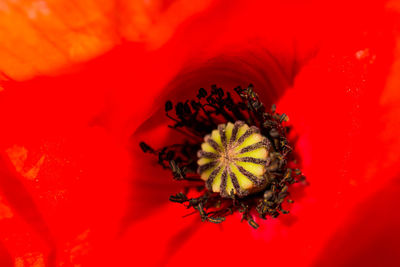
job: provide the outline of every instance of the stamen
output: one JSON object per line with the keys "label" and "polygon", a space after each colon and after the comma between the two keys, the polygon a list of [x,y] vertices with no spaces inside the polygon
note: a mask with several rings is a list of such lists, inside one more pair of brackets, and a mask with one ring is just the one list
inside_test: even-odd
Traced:
{"label": "stamen", "polygon": [[[286,135],[290,128],[284,124],[288,119],[287,114],[277,114],[275,104],[267,111],[255,92],[252,85],[246,88],[238,87],[234,89],[240,101],[214,84],[209,92],[203,88],[198,89],[197,99],[188,100],[174,104],[170,101],[166,102],[164,107],[166,115],[172,122],[168,127],[181,133],[187,140],[182,144],[175,144],[156,150],[144,142],[139,144],[143,152],[152,154],[158,157],[158,162],[163,168],[171,170],[174,179],[180,181],[186,181],[183,192],[170,196],[170,201],[183,204],[198,213],[202,221],[214,223],[222,223],[226,217],[236,212],[242,213],[242,220],[246,220],[252,228],[258,229],[259,225],[254,218],[253,213],[257,212],[261,219],[266,219],[268,215],[273,218],[290,212],[282,208],[282,202],[293,203],[293,199],[288,199],[290,185],[297,182],[304,182],[305,178],[300,169],[292,170],[291,166],[296,166],[291,155],[293,148],[287,140]],[[189,197],[196,191],[197,197]]]}

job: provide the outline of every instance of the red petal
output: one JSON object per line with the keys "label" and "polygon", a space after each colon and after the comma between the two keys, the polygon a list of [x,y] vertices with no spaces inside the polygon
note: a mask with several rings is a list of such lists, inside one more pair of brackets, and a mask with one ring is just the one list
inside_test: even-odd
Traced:
{"label": "red petal", "polygon": [[189,16],[204,9],[209,5],[211,1],[202,1],[188,5],[185,1],[180,0],[172,1],[157,0],[153,1],[136,1],[124,0],[120,1],[104,0],[37,1],[29,0],[22,0],[17,2],[9,1],[3,1],[0,5],[0,39],[1,43],[0,56],[0,76],[6,76],[18,80],[23,80],[39,74],[55,74],[76,63],[89,60],[108,51],[125,40],[143,43],[150,48],[158,48],[166,42],[179,24]]}
{"label": "red petal", "polygon": [[[398,127],[398,101],[396,68],[392,66],[393,39],[391,17],[381,11],[381,4],[362,4],[328,7],[308,5],[235,2],[228,6],[221,2],[210,4],[209,9],[179,24],[185,17],[177,11],[186,10],[191,14],[206,7],[209,2],[185,9],[185,1],[176,1],[163,12],[145,8],[143,3],[124,8],[128,14],[155,13],[160,21],[133,33],[128,26],[121,30],[127,39],[145,41],[146,45],[122,45],[106,55],[87,64],[75,73],[53,78],[39,78],[25,83],[9,84],[1,91],[0,122],[7,131],[1,132],[2,172],[0,203],[1,233],[0,262],[6,264],[42,266],[47,264],[95,266],[128,265],[151,265],[258,264],[261,255],[268,257],[268,264],[305,266],[314,263],[332,262],[336,255],[335,244],[347,244],[347,234],[360,219],[354,211],[366,209],[358,205],[379,189],[385,192],[398,191],[391,183],[398,171]],[[303,160],[304,169],[311,183],[304,195],[293,207],[291,215],[267,222],[260,231],[255,231],[231,217],[224,225],[199,224],[197,217],[183,219],[184,208],[163,201],[174,189],[174,184],[157,183],[157,179],[168,178],[158,169],[153,170],[150,161],[127,146],[131,134],[165,99],[177,93],[193,94],[193,89],[215,83],[228,87],[254,82],[257,88],[275,88],[274,93],[260,93],[271,102],[282,96],[279,109],[288,113],[300,138],[297,146]],[[0,66],[7,75],[19,79],[36,73],[28,63],[34,62],[43,73],[72,62],[50,60],[52,53],[45,42],[40,53],[23,47],[17,49],[28,62]],[[317,40],[321,40],[319,56],[301,73],[292,90],[284,91],[293,81],[294,74],[311,56]],[[347,251],[335,262],[368,263],[348,246]],[[88,59],[108,49],[100,43],[93,50],[85,51],[79,61]],[[162,143],[157,135],[149,137],[147,129],[162,126],[158,123],[142,128],[136,134]],[[84,8],[82,19],[90,16],[97,8]],[[394,215],[377,226],[382,228],[398,217]],[[372,232],[370,238],[376,240],[387,232]],[[381,202],[371,201],[374,211],[380,211]],[[367,235],[370,228],[367,224],[357,236]],[[48,33],[39,27],[45,36],[63,36]],[[11,38],[8,48],[17,42]],[[34,47],[40,46],[41,41],[35,41]],[[364,252],[374,247],[365,245]],[[370,16],[378,19],[369,22]]]}
{"label": "red petal", "polygon": [[[205,261],[217,265],[257,264],[261,259],[262,255],[266,255],[268,264],[306,266],[316,261],[360,265],[367,265],[378,260],[380,256],[361,258],[355,246],[345,246],[342,258],[336,259],[337,250],[330,251],[330,242],[344,245],[354,237],[336,234],[348,224],[352,225],[357,215],[360,203],[379,190],[389,190],[394,186],[390,183],[398,173],[398,140],[399,127],[396,119],[398,100],[392,83],[399,80],[392,74],[398,63],[392,66],[394,46],[392,17],[380,9],[363,9],[362,15],[356,16],[357,5],[344,12],[340,11],[341,23],[319,25],[331,30],[330,36],[326,36],[317,56],[300,74],[292,90],[286,91],[278,106],[280,112],[287,112],[299,137],[297,148],[303,160],[304,171],[310,182],[304,197],[298,196],[299,201],[293,206],[292,214],[262,225],[263,229],[252,235],[246,225],[239,225],[233,218],[222,226],[204,225],[184,243],[168,263],[175,266],[200,258],[195,264],[202,265]],[[229,56],[218,63],[208,63],[201,69],[197,64],[193,72],[183,72],[172,87],[198,87],[208,83],[208,76],[218,83],[230,87],[231,77],[237,82],[245,82],[241,77],[251,76],[253,72],[245,69],[239,64],[232,66]],[[382,230],[372,233],[367,233],[368,223],[357,236],[369,234],[372,240],[381,237],[388,243],[383,247],[391,251],[386,254],[379,250],[384,255],[395,255],[396,250],[392,245],[397,235],[392,238]],[[381,221],[373,216],[371,225],[378,225],[383,228],[390,220]],[[380,19],[380,26],[366,19],[372,14]],[[382,200],[371,206],[372,211],[379,212]],[[396,101],[388,101],[387,90],[394,94]],[[386,263],[396,267],[397,260],[386,259]],[[223,52],[216,50],[209,58],[216,58]],[[149,218],[147,223],[152,226],[159,218]],[[257,62],[250,57],[242,57],[256,66]],[[226,73],[218,69],[232,69],[238,72]],[[160,239],[174,240],[169,233]],[[392,215],[393,220],[398,220],[398,216]],[[249,48],[243,44],[244,51]],[[175,235],[183,234],[183,230]]]}

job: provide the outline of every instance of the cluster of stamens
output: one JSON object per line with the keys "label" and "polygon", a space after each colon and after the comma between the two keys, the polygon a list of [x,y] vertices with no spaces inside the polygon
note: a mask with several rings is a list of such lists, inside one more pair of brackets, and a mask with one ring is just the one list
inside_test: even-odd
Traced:
{"label": "cluster of stamens", "polygon": [[[239,99],[235,101],[235,97],[219,88],[212,86],[210,94],[202,88],[198,91],[197,100],[178,102],[174,107],[171,101],[167,101],[165,105],[166,114],[175,124],[168,126],[188,137],[183,143],[170,145],[157,150],[142,141],[140,145],[144,152],[153,154],[158,157],[158,162],[163,168],[170,169],[175,180],[188,181],[183,187],[183,191],[170,196],[170,201],[183,204],[199,213],[202,220],[214,223],[220,223],[224,221],[225,217],[236,212],[242,213],[242,218],[255,228],[259,226],[253,218],[256,212],[262,220],[270,216],[274,218],[281,214],[289,213],[283,207],[284,199],[293,204],[293,199],[288,198],[288,185],[305,180],[301,172],[296,166],[286,134],[290,128],[283,123],[288,120],[286,115],[277,113],[274,106],[267,112],[251,85],[244,89],[238,87],[234,89]],[[169,112],[174,109],[177,116],[172,116]]]}

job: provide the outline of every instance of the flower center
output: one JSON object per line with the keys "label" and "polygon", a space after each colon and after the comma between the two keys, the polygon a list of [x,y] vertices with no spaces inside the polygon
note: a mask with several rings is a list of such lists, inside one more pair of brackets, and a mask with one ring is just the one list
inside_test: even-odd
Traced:
{"label": "flower center", "polygon": [[[184,143],[170,145],[157,150],[143,142],[139,143],[143,151],[157,156],[159,164],[164,168],[170,168],[175,180],[191,182],[184,187],[182,192],[170,196],[170,201],[183,204],[199,213],[202,220],[214,223],[220,223],[224,221],[225,217],[236,212],[242,213],[242,217],[251,226],[257,229],[258,225],[252,217],[257,212],[260,218],[265,220],[267,216],[276,218],[279,214],[289,213],[282,206],[284,199],[291,203],[292,199],[287,199],[289,185],[304,180],[300,170],[291,168],[296,165],[290,155],[292,150],[286,137],[288,126],[283,125],[287,119],[287,115],[276,113],[274,104],[268,112],[251,85],[247,88],[243,89],[239,87],[235,88],[236,97],[213,85],[210,93],[201,87],[197,95],[197,100],[193,99],[178,103],[174,106],[171,101],[167,101],[165,105],[166,116],[174,122],[169,127],[185,135],[187,139]],[[175,109],[176,116],[168,113]]]}
{"label": "flower center", "polygon": [[250,127],[242,121],[238,121],[233,125],[230,121],[226,124],[220,124],[217,130],[212,131],[211,135],[206,135],[205,141],[201,146],[202,150],[198,151],[198,172],[203,180],[205,180],[207,189],[214,192],[218,192],[223,197],[228,197],[234,195],[241,197],[249,195],[250,193],[257,192],[265,188],[267,184],[266,166],[268,154],[271,149],[270,141],[260,134],[260,130],[254,126]]}

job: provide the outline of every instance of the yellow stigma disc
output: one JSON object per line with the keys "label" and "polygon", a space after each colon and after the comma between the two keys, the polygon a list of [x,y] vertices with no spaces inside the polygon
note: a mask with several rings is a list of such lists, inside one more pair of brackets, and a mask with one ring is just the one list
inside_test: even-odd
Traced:
{"label": "yellow stigma disc", "polygon": [[242,197],[254,192],[257,192],[265,188],[267,184],[266,173],[266,166],[271,146],[269,140],[260,134],[259,129],[254,126],[250,127],[242,121],[238,121],[234,123],[220,124],[217,129],[212,131],[210,135],[205,136],[204,141],[198,154],[198,172],[203,180],[205,180],[208,190],[220,193],[222,197],[228,197],[232,195],[236,195]]}

